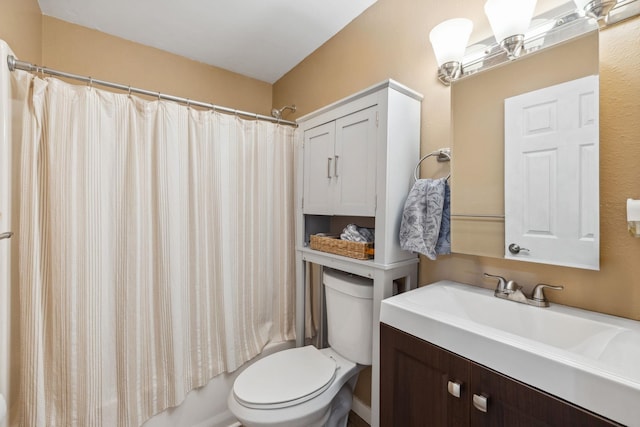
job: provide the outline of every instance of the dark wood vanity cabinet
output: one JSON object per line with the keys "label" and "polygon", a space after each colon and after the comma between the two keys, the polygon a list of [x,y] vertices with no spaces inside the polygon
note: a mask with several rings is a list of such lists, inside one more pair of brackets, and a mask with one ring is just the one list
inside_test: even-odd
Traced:
{"label": "dark wood vanity cabinet", "polygon": [[447,392],[448,381],[458,381],[463,384],[467,384],[470,373],[469,361],[456,355],[389,326],[381,323],[380,368],[380,425],[391,427],[463,426],[468,425],[469,415],[469,406],[465,397],[469,391],[462,387],[461,398],[457,398]]}
{"label": "dark wood vanity cabinet", "polygon": [[[380,427],[465,426],[492,426],[519,427],[550,426],[567,427],[616,426],[621,425],[515,380],[385,324],[381,324],[380,367]],[[474,394],[478,405],[482,408],[482,400],[486,397],[486,413],[474,407]],[[456,394],[456,384],[460,385],[458,398],[449,392]]]}

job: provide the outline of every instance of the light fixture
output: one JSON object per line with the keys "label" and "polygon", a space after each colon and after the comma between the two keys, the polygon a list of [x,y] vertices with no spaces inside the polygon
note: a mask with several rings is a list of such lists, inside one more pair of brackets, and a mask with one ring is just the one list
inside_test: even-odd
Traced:
{"label": "light fixture", "polygon": [[488,0],[485,4],[484,9],[494,34],[496,40],[507,53],[508,59],[515,59],[520,55],[524,42],[524,35],[528,28],[534,12],[536,0]]}
{"label": "light fixture", "polygon": [[618,0],[573,0],[579,10],[584,12],[587,16],[594,18],[599,21],[606,18],[611,10],[618,2]]}
{"label": "light fixture", "polygon": [[437,63],[439,68],[438,75],[439,80],[444,84],[449,85],[451,81],[458,78],[462,72],[462,61],[469,38],[473,28],[473,24],[471,20],[464,18],[453,18],[445,21],[439,24],[430,31],[429,38],[435,54]]}
{"label": "light fixture", "polygon": [[532,22],[532,17],[536,4],[536,0],[486,0],[485,11],[495,35],[478,42],[472,46],[466,47],[473,25],[468,19],[458,18],[445,21],[433,28],[429,35],[439,67],[437,78],[448,87],[452,82],[479,72],[483,72],[522,56],[546,49],[633,17],[640,16],[640,0],[577,0],[569,1],[540,13]]}
{"label": "light fixture", "polygon": [[553,29],[556,24],[556,21],[552,19],[533,19],[529,28],[525,35],[525,40],[526,44],[524,48],[527,52],[531,52],[537,50],[544,45],[544,41],[547,33]]}

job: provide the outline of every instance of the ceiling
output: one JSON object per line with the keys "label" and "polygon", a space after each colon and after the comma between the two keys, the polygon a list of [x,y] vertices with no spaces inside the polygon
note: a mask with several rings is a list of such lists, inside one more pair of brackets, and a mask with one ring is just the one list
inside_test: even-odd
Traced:
{"label": "ceiling", "polygon": [[212,65],[270,83],[276,81],[378,0],[96,0],[38,0],[43,14]]}

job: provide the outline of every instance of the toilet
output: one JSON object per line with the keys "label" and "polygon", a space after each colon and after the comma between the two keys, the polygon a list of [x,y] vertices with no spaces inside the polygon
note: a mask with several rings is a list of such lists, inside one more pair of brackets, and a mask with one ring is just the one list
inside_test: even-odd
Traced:
{"label": "toilet", "polygon": [[321,349],[311,346],[289,349],[267,356],[251,365],[237,377],[228,398],[228,408],[245,427],[345,427],[351,406],[353,391],[359,371],[372,362],[372,344],[373,288],[371,280],[337,271],[325,269],[322,282],[325,286],[329,348]]}

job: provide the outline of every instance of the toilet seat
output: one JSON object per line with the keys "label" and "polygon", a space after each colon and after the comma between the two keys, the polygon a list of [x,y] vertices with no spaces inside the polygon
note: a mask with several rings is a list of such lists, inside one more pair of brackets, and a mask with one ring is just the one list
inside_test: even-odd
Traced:
{"label": "toilet seat", "polygon": [[332,383],[336,377],[337,365],[334,359],[327,356],[313,346],[306,346],[282,351],[260,360],[250,366],[238,376],[233,387],[233,393],[237,401],[245,407],[257,409],[270,409],[284,408],[305,402],[323,393]]}

